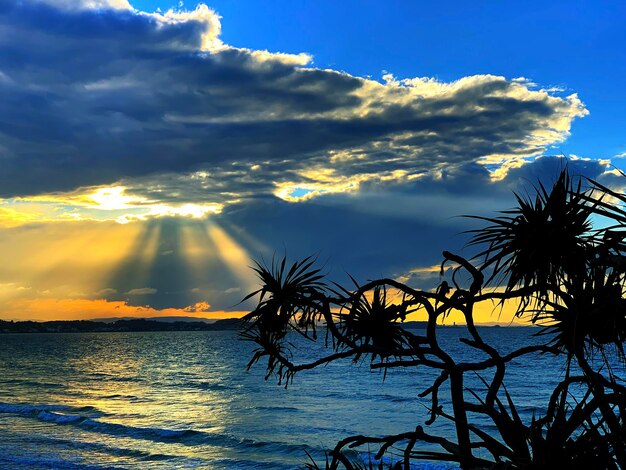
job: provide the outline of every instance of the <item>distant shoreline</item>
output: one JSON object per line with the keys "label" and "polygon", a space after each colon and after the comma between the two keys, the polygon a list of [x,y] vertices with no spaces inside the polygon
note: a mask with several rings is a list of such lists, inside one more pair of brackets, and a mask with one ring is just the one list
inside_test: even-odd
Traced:
{"label": "distant shoreline", "polygon": [[[205,321],[175,321],[164,321],[156,319],[122,319],[115,321],[99,321],[83,320],[65,321],[61,320],[41,322],[31,321],[8,321],[0,320],[0,334],[49,333],[84,333],[117,332],[148,332],[171,331],[211,331],[238,330],[242,328],[241,318],[220,319],[210,323]],[[426,328],[427,322],[417,321],[404,322],[404,328],[411,330]],[[530,327],[534,325],[514,324],[510,325],[494,324],[478,324],[477,327],[496,327],[507,328]],[[462,328],[466,325],[438,325],[438,327],[449,328]]]}
{"label": "distant shoreline", "polygon": [[114,332],[139,332],[162,331],[202,331],[237,330],[241,328],[241,319],[221,319],[211,323],[203,321],[159,321],[151,319],[127,319],[108,322],[83,320],[67,321],[48,321],[44,322],[26,321],[6,321],[0,320],[0,334],[41,333],[61,333]]}

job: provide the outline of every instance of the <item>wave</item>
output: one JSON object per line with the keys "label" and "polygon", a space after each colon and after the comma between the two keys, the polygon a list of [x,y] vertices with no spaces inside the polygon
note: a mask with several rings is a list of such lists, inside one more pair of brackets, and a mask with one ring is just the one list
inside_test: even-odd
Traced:
{"label": "wave", "polygon": [[114,382],[143,382],[147,381],[143,378],[138,376],[120,376],[116,374],[97,372],[90,371],[86,373],[86,378],[93,380],[104,380]]}
{"label": "wave", "polygon": [[[18,432],[12,432],[13,436],[41,448],[46,449],[48,454],[56,448],[88,451],[90,453],[95,452],[101,454],[130,458],[143,461],[160,461],[180,459],[180,456],[160,453],[154,453],[138,449],[123,447],[112,446],[103,442],[93,441],[85,441],[73,438],[68,439],[61,437],[47,435]],[[10,456],[22,453],[6,447],[0,447],[0,456]]]}
{"label": "wave", "polygon": [[216,459],[210,463],[217,468],[227,468],[231,470],[247,470],[251,469],[260,470],[266,469],[273,470],[292,470],[295,468],[293,464],[289,464],[274,462],[255,461],[239,459]]}
{"label": "wave", "polygon": [[6,385],[22,385],[30,387],[34,387],[48,389],[66,389],[67,385],[60,383],[54,383],[28,380],[24,379],[3,379],[2,383]]}
{"label": "wave", "polygon": [[151,402],[155,400],[149,398],[136,396],[136,395],[112,394],[108,395],[102,396],[97,397],[100,399],[117,400],[126,400],[130,402],[137,403]]}
{"label": "wave", "polygon": [[108,375],[107,380],[115,382],[144,382],[147,380],[143,378],[136,376],[125,377],[115,376],[109,376]]}
{"label": "wave", "polygon": [[196,382],[190,381],[175,385],[175,387],[180,388],[191,388],[203,390],[219,391],[224,390],[237,390],[241,388],[241,385],[228,385],[223,383],[217,382]]}
{"label": "wave", "polygon": [[300,445],[278,442],[258,441],[247,438],[242,438],[225,433],[209,432],[190,429],[168,429],[156,427],[137,427],[119,423],[103,421],[94,416],[100,412],[93,407],[72,407],[64,405],[44,405],[0,403],[0,413],[11,413],[49,423],[77,427],[86,431],[118,437],[168,443],[179,443],[189,446],[207,445],[231,448],[248,448],[261,450],[265,452],[298,455],[304,454],[304,450],[315,452],[320,450],[307,444]]}
{"label": "wave", "polygon": [[101,470],[105,468],[108,470],[116,470],[120,468],[108,465],[105,467],[66,461],[61,459],[48,456],[22,456],[0,455],[0,468],[23,469],[32,469],[36,468],[57,469],[88,470]]}
{"label": "wave", "polygon": [[62,414],[46,411],[41,410],[37,415],[37,419],[48,422],[53,422],[59,424],[68,424],[80,421],[81,420],[87,419],[80,415]]}
{"label": "wave", "polygon": [[11,413],[25,415],[37,414],[40,412],[57,412],[80,413],[90,413],[90,417],[95,416],[102,416],[106,414],[91,406],[76,407],[68,405],[56,404],[45,405],[41,404],[22,404],[0,403],[0,413]]}
{"label": "wave", "polygon": [[258,406],[254,407],[255,410],[266,411],[270,411],[275,412],[279,411],[288,412],[298,412],[302,411],[302,410],[296,407],[284,406]]}
{"label": "wave", "polygon": [[[353,391],[349,395],[356,401],[364,401],[368,400],[373,401],[385,401],[397,403],[410,402],[417,403],[418,399],[417,394],[414,396],[402,396],[380,393],[373,393]],[[321,393],[319,397],[335,399],[345,399],[345,391],[331,391],[329,392]]]}

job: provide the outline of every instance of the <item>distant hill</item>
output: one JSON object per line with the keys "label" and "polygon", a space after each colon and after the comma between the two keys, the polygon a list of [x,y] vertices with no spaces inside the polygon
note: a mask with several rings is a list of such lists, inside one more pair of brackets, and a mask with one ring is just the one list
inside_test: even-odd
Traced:
{"label": "distant hill", "polygon": [[92,332],[130,332],[153,331],[203,331],[226,330],[236,330],[241,328],[241,323],[239,319],[231,319],[217,320],[211,323],[204,321],[158,321],[154,319],[119,319],[113,322],[93,321],[51,321],[45,322],[23,321],[0,321],[0,333],[69,333]]}
{"label": "distant hill", "polygon": [[147,318],[143,317],[118,317],[100,318],[96,318],[89,320],[93,322],[110,323],[114,323],[121,320],[127,321],[132,320],[136,320],[140,319],[153,321],[164,322],[198,322],[213,323],[217,321],[216,319],[211,319],[199,317],[185,316],[162,316],[160,317],[151,317]]}
{"label": "distant hill", "polygon": [[[505,328],[510,327],[531,327],[535,325],[530,324],[526,324],[511,322],[509,323],[491,322],[488,323],[477,323],[476,326],[479,327],[501,327]],[[406,329],[412,330],[419,329],[426,329],[429,322],[423,321],[408,321],[401,324]],[[447,328],[456,328],[465,327],[465,324],[459,323],[461,324],[443,324],[445,325],[438,324],[437,327],[440,328],[442,327]]]}

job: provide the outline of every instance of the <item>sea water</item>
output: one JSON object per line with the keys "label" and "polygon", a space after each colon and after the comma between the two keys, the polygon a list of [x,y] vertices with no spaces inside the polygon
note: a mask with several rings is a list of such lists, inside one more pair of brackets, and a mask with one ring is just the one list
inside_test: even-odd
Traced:
{"label": "sea water", "polygon": [[[411,431],[428,419],[429,399],[417,397],[438,375],[425,367],[390,370],[385,378],[380,372],[370,370],[368,362],[354,364],[347,360],[299,373],[288,387],[278,386],[274,378],[264,381],[265,369],[261,363],[246,371],[255,345],[241,340],[234,331],[208,331],[204,332],[160,332],[0,335],[0,468],[132,468],[151,469],[190,468],[277,469],[300,468],[310,461],[307,453],[323,464],[325,450],[332,449],[338,440],[354,434],[381,435]],[[551,391],[564,374],[563,358],[535,354],[515,360],[507,370],[506,384],[524,419],[543,412]],[[504,353],[536,340],[536,328],[481,328],[484,338]],[[441,346],[467,361],[483,360],[485,355],[458,342],[468,333],[462,328],[440,328]],[[303,360],[312,359],[322,353],[313,344],[293,338]],[[442,419],[426,430],[454,439],[453,428]],[[479,390],[483,386],[477,376],[467,376],[467,386]],[[489,421],[477,422],[488,431],[495,430]],[[441,404],[449,411],[449,403],[442,392]]]}

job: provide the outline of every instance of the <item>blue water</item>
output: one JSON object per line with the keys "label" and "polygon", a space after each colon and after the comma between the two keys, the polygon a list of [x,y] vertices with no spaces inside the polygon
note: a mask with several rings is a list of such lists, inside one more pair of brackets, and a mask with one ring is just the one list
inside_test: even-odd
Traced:
{"label": "blue water", "polygon": [[[410,431],[427,419],[428,399],[417,399],[417,394],[431,384],[436,374],[425,368],[390,371],[384,382],[382,374],[370,371],[367,363],[357,367],[346,361],[299,374],[287,389],[264,379],[264,367],[256,365],[249,373],[244,369],[254,345],[239,340],[233,331],[206,332],[169,332],[0,335],[0,468],[136,468],[149,469],[192,468],[277,469],[302,467],[308,460],[306,452],[323,461],[324,449],[332,448],[339,439],[354,434],[380,435]],[[542,410],[553,387],[563,375],[562,361],[536,354],[517,361],[508,369],[506,383],[525,419]],[[483,328],[484,337],[504,353],[528,342],[535,328]],[[465,334],[462,328],[446,328],[441,331],[442,345],[468,360],[482,360],[482,355],[457,342]],[[452,438],[453,430],[445,423],[436,422],[429,430]],[[304,358],[313,358],[320,352],[300,341]],[[480,388],[477,378],[468,377],[468,386]],[[442,396],[442,405],[450,405]]]}

